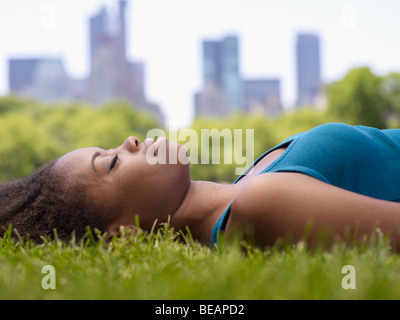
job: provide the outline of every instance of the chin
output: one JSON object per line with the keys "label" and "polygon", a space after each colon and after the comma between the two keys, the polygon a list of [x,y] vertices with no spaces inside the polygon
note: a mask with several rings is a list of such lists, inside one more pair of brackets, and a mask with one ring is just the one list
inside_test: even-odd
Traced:
{"label": "chin", "polygon": [[173,171],[177,178],[179,184],[186,185],[190,180],[190,162],[188,150],[187,151],[186,147],[178,143],[168,142],[168,147],[167,160],[168,170]]}
{"label": "chin", "polygon": [[178,143],[175,143],[176,152],[177,156],[177,162],[182,165],[190,165],[190,162],[189,153],[186,147]]}

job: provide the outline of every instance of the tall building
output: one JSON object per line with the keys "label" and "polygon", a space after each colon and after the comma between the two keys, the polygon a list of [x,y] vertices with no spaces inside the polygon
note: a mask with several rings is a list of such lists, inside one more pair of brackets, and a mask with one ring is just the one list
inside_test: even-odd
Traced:
{"label": "tall building", "polygon": [[9,59],[8,63],[9,75],[9,88],[10,92],[18,94],[28,93],[33,90],[33,82],[36,68],[40,61],[41,60],[37,58],[21,59],[17,59]]}
{"label": "tall building", "polygon": [[[127,1],[119,0],[117,20],[110,18],[106,8],[101,8],[98,13],[92,16],[89,21],[89,46],[90,72],[87,78],[79,79],[71,79],[65,71],[61,58],[13,59],[9,59],[9,82],[10,92],[39,99],[43,101],[74,100],[88,101],[94,104],[99,105],[114,100],[122,99],[131,102],[137,107],[153,114],[160,123],[165,123],[165,118],[160,108],[157,104],[147,101],[144,84],[145,68],[143,63],[139,61],[129,61],[126,54],[127,22],[126,13]],[[110,24],[113,20],[117,21],[116,28],[111,28]]]}
{"label": "tall building", "polygon": [[111,31],[111,27],[109,23],[110,18],[105,8],[103,8],[95,15],[90,20],[90,47],[91,69],[88,82],[88,97],[91,102],[95,104],[101,104],[114,99],[125,99],[131,102],[137,107],[152,113],[161,123],[165,121],[164,117],[158,105],[149,101],[146,97],[144,84],[145,68],[143,63],[137,61],[133,62],[128,60],[126,52],[127,24],[126,12],[127,2],[124,0],[119,0],[117,23],[114,32]]}
{"label": "tall building", "polygon": [[297,75],[297,88],[298,92],[296,106],[310,105],[314,106],[316,103],[316,99],[321,89],[321,73],[320,50],[320,41],[318,36],[313,34],[299,34],[297,38],[296,51]]}
{"label": "tall building", "polygon": [[244,97],[244,102],[245,110],[250,113],[254,113],[267,115],[271,117],[275,117],[281,114],[283,110],[281,103],[280,94],[280,79],[247,79],[243,81]]}
{"label": "tall building", "polygon": [[119,3],[119,34],[118,45],[119,49],[118,50],[120,53],[122,57],[126,57],[126,39],[127,35],[126,28],[126,12],[127,4],[126,0],[120,0]]}
{"label": "tall building", "polygon": [[280,114],[283,110],[280,97],[280,80],[264,78],[260,79],[243,79],[240,73],[239,54],[239,43],[236,36],[230,35],[218,41],[212,40],[206,40],[202,42],[203,65],[203,86],[202,90],[195,94],[194,100],[195,106],[195,116],[211,116],[224,117],[236,111],[242,111],[252,113],[262,114],[274,117]]}
{"label": "tall building", "polygon": [[220,61],[221,67],[220,80],[221,86],[227,94],[229,101],[229,105],[231,110],[236,111],[242,109],[243,103],[242,81],[241,78],[239,64],[239,49],[238,40],[236,36],[229,36],[224,38],[221,42],[220,47]]}
{"label": "tall building", "polygon": [[17,59],[9,59],[9,86],[10,92],[16,94],[27,97],[31,97],[46,102],[51,102],[59,100],[64,100],[69,98],[70,88],[70,80],[65,70],[63,62],[60,58],[56,58],[40,57],[41,58]]}
{"label": "tall building", "polygon": [[[205,112],[209,115],[215,114],[221,116],[242,109],[243,105],[243,101],[242,82],[240,73],[239,58],[239,50],[238,37],[231,35],[217,41],[211,40],[205,40],[202,45],[203,51],[203,90],[196,94],[195,102],[196,104],[196,114],[201,114]],[[208,105],[201,105],[207,101]],[[215,102],[215,105],[211,104],[211,100]]]}
{"label": "tall building", "polygon": [[89,22],[90,24],[90,61],[92,62],[95,54],[98,49],[98,47],[102,40],[108,36],[108,29],[109,31],[108,22],[108,15],[107,11],[105,7],[103,7],[98,14],[91,17]]}
{"label": "tall building", "polygon": [[37,67],[35,71],[34,84],[34,97],[40,100],[47,102],[52,102],[61,100],[65,100],[69,98],[69,90],[70,80],[65,69],[63,62],[61,58],[47,58],[41,60]]}
{"label": "tall building", "polygon": [[206,84],[202,91],[196,94],[195,95],[195,108],[196,116],[213,117],[223,117],[230,114],[228,97],[224,91],[219,87],[212,83],[208,83],[210,84]]}

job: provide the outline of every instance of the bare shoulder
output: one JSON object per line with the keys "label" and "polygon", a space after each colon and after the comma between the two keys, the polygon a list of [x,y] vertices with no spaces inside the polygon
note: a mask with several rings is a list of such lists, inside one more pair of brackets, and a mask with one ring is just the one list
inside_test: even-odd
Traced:
{"label": "bare shoulder", "polygon": [[320,206],[326,211],[335,210],[341,205],[343,210],[357,212],[367,209],[368,213],[373,208],[377,211],[398,209],[400,204],[398,203],[375,199],[336,187],[312,177],[300,173],[288,172],[277,172],[273,173],[267,173],[259,175],[250,180],[245,184],[232,203],[231,214],[248,215],[256,215],[267,211],[280,212],[295,211],[300,214],[309,210],[309,208],[316,208]]}
{"label": "bare shoulder", "polygon": [[255,176],[244,184],[243,187],[238,194],[235,200],[238,202],[250,200],[255,200],[266,197],[271,193],[278,191],[287,184],[292,184],[294,176],[299,174],[295,173],[271,172],[273,173],[265,173]]}
{"label": "bare shoulder", "polygon": [[272,199],[279,200],[275,197],[279,197],[277,193],[280,191],[283,186],[281,177],[279,173],[266,173],[255,176],[251,179],[245,183],[235,198],[232,204],[231,211],[233,213],[245,214],[247,212],[252,212],[257,211],[261,208],[265,207],[266,203],[271,203],[269,202],[274,200]]}
{"label": "bare shoulder", "polygon": [[279,173],[265,173],[253,177],[244,183],[242,188],[236,196],[231,207],[230,216],[225,229],[228,237],[238,231],[245,232],[249,235],[256,231],[257,234],[263,234],[267,231],[263,227],[271,225],[266,219],[273,218],[268,212],[272,212],[274,207],[281,199],[281,193],[284,189],[282,177]]}
{"label": "bare shoulder", "polygon": [[227,237],[237,229],[253,235],[256,244],[263,245],[273,244],[277,238],[288,235],[292,240],[301,240],[307,225],[311,220],[313,224],[313,232],[310,238],[311,242],[315,240],[321,230],[332,232],[332,238],[336,235],[343,236],[346,230],[357,230],[359,237],[369,236],[378,225],[384,234],[392,232],[396,245],[400,247],[400,203],[377,199],[342,189],[301,173],[289,172],[275,172],[262,174],[251,179],[244,185],[232,203],[231,214],[226,227]]}

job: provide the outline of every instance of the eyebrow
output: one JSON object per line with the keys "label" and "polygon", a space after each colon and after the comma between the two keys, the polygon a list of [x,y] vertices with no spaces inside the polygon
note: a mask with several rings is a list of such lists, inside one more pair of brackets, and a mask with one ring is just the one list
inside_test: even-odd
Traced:
{"label": "eyebrow", "polygon": [[98,151],[94,153],[91,159],[91,167],[93,170],[93,171],[97,172],[97,170],[95,166],[95,160],[101,153],[102,152]]}

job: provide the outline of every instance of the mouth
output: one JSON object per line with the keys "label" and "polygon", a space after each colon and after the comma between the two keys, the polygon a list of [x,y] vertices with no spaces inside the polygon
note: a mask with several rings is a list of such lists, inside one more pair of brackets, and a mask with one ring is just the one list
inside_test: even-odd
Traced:
{"label": "mouth", "polygon": [[160,147],[165,147],[167,142],[168,141],[166,137],[158,137],[158,138],[154,143],[154,149],[155,147],[154,155],[155,157],[158,156],[158,152]]}

